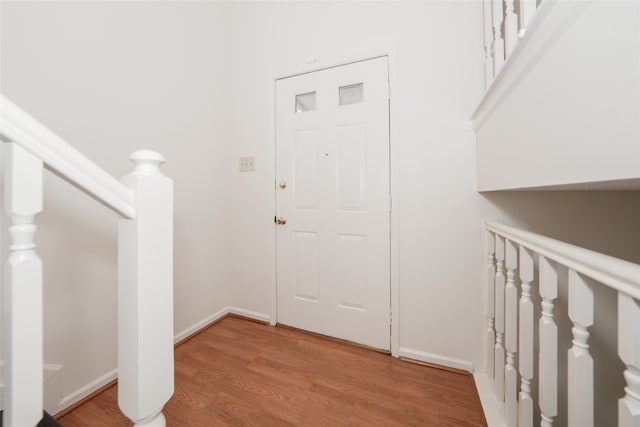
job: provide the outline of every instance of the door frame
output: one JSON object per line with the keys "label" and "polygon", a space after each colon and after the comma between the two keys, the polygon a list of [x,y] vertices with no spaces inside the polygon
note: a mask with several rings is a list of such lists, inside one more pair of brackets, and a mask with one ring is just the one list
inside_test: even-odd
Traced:
{"label": "door frame", "polygon": [[[394,94],[397,72],[397,45],[390,45],[378,50],[325,61],[317,61],[313,58],[306,65],[277,74],[272,78],[273,84],[273,116],[271,122],[271,142],[269,148],[269,178],[274,185],[270,185],[270,212],[276,213],[276,113],[276,84],[278,80],[318,71],[382,57],[386,57],[388,61],[389,83],[390,90],[389,103],[389,152],[391,209],[390,220],[390,280],[391,322],[390,335],[392,356],[399,357],[400,315],[399,232],[399,213],[398,190],[399,150],[396,142],[398,138],[397,101]],[[277,231],[274,224],[272,231],[269,235],[269,323],[273,326],[277,324],[277,261],[276,257],[277,245]]]}

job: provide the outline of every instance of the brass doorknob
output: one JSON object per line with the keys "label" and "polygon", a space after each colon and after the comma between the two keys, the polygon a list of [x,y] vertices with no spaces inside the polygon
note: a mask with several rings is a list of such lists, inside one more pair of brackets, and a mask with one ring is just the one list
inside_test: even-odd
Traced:
{"label": "brass doorknob", "polygon": [[282,217],[277,217],[276,222],[277,224],[282,225],[286,224],[287,220],[286,218]]}
{"label": "brass doorknob", "polygon": [[279,184],[279,187],[282,189],[286,188],[287,185],[285,181],[281,181]]}

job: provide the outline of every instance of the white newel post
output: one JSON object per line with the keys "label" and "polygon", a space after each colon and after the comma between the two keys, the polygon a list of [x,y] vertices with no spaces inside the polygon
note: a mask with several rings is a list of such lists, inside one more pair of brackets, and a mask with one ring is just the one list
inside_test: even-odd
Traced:
{"label": "white newel post", "polygon": [[43,314],[42,263],[35,251],[35,217],[42,211],[42,201],[43,165],[41,161],[15,143],[6,143],[3,156],[4,196],[4,211],[10,222],[9,229],[10,240],[9,255],[5,270],[2,293],[2,342],[5,360],[3,397],[4,409],[3,426],[8,427],[24,427],[35,426],[43,417]]}
{"label": "white newel post", "polygon": [[624,373],[624,377],[626,381],[625,396],[618,401],[618,410],[619,426],[624,427],[640,427],[640,305],[638,301],[627,295],[622,293],[618,293],[618,351],[620,358],[626,365],[626,369]]}
{"label": "white newel post", "polygon": [[494,357],[495,361],[495,389],[496,399],[500,402],[504,402],[504,379],[505,357],[504,339],[505,325],[505,308],[504,304],[505,294],[505,276],[504,271],[505,249],[505,238],[496,234],[496,245],[495,254],[497,262],[495,281],[495,324],[496,336],[495,353]]}
{"label": "white newel post", "polygon": [[558,365],[557,361],[558,347],[558,331],[553,315],[554,301],[557,297],[558,287],[557,267],[555,263],[541,255],[539,260],[540,278],[540,294],[542,298],[542,312],[539,324],[539,333],[540,337],[539,346],[539,404],[541,412],[541,427],[551,427],[553,423],[553,418],[557,416],[557,401]]}
{"label": "white newel post", "polygon": [[569,270],[568,285],[568,312],[573,325],[572,331],[573,335],[573,344],[568,353],[568,426],[573,427],[592,427],[594,423],[594,383],[593,360],[589,352],[588,340],[589,336],[588,327],[592,326],[594,321],[594,294],[589,279],[573,270]]}
{"label": "white newel post", "polygon": [[486,370],[489,378],[494,378],[494,365],[495,337],[494,320],[495,312],[494,308],[495,302],[495,285],[496,263],[495,254],[495,234],[487,230],[486,234],[487,252],[488,258],[486,284],[487,300],[487,339]]}
{"label": "white newel post", "polygon": [[518,410],[517,409],[517,389],[518,385],[517,376],[517,371],[515,365],[515,356],[517,351],[518,313],[518,300],[517,289],[515,285],[516,270],[518,263],[518,245],[507,239],[506,247],[507,283],[505,293],[505,303],[506,307],[505,318],[505,346],[507,353],[507,361],[505,367],[505,419],[507,427],[516,427]]}
{"label": "white newel post", "polygon": [[122,412],[138,426],[163,427],[167,424],[161,410],[174,392],[173,300],[173,181],[160,173],[159,166],[165,161],[161,154],[148,150],[141,150],[132,154],[130,158],[135,165],[134,171],[121,180],[134,194],[136,216],[133,220],[121,219],[119,223],[118,256],[119,274],[118,293],[118,400]]}
{"label": "white newel post", "polygon": [[533,251],[521,246],[520,251],[519,270],[522,287],[520,303],[519,340],[519,369],[521,377],[521,387],[519,396],[518,415],[518,427],[533,427],[533,401],[531,393],[531,384],[533,377],[533,358],[534,308],[531,298],[531,283],[534,278],[534,268]]}

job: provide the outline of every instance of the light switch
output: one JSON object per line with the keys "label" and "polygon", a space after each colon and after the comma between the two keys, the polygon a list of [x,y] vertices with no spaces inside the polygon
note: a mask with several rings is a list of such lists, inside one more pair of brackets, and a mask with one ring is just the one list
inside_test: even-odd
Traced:
{"label": "light switch", "polygon": [[252,157],[243,157],[239,158],[239,172],[255,171],[255,157],[251,156]]}

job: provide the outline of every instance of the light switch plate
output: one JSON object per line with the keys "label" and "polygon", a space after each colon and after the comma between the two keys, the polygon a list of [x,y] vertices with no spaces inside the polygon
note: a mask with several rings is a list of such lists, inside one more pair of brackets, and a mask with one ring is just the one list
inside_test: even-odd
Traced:
{"label": "light switch plate", "polygon": [[252,157],[243,157],[239,158],[239,172],[255,171],[255,157],[251,156]]}

